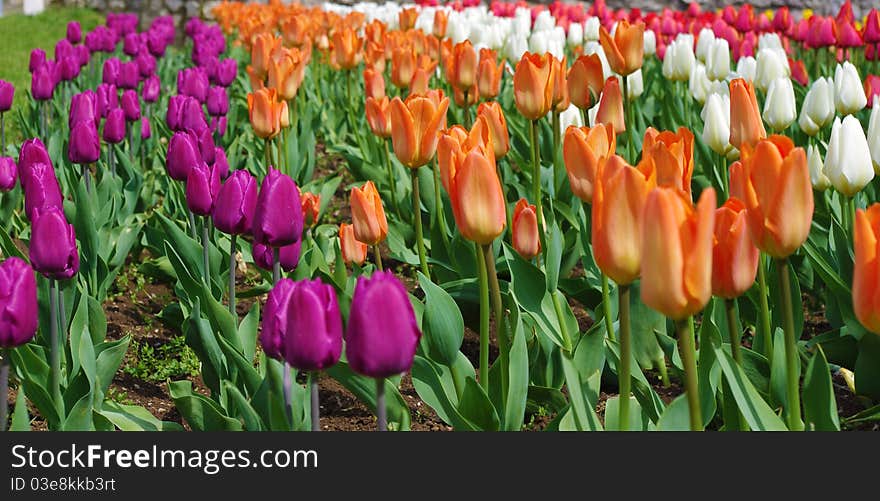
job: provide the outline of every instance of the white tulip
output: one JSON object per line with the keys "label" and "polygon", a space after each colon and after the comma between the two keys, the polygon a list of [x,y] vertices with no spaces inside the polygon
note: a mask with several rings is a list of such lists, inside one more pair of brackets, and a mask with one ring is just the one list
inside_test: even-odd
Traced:
{"label": "white tulip", "polygon": [[736,75],[748,81],[754,81],[755,79],[757,67],[757,63],[755,58],[750,56],[741,57],[737,63],[736,71]]}
{"label": "white tulip", "polygon": [[542,10],[535,19],[534,25],[531,27],[535,31],[540,31],[553,29],[556,25],[556,21],[549,11],[550,10]]}
{"label": "white tulip", "polygon": [[536,31],[529,37],[528,46],[530,52],[539,54],[543,54],[549,51],[550,43],[550,31]]}
{"label": "white tulip", "polygon": [[567,109],[560,113],[559,117],[560,127],[559,133],[563,135],[568,127],[573,125],[579,127],[583,126],[583,119],[581,111],[575,105],[571,104]]}
{"label": "white tulip", "polygon": [[517,36],[511,36],[507,41],[505,48],[505,55],[508,61],[515,66],[515,62],[519,61],[524,53],[528,51],[529,45],[526,38]]}
{"label": "white tulip", "polygon": [[718,38],[711,43],[706,60],[706,72],[709,79],[715,81],[726,79],[730,72],[730,49],[727,41],[722,38]]}
{"label": "white tulip", "polygon": [[693,51],[692,36],[690,37],[679,35],[667,48],[664,59],[662,71],[664,76],[668,79],[676,81],[685,81],[689,79],[695,64],[695,57]]}
{"label": "white tulip", "polygon": [[837,111],[840,115],[849,115],[857,112],[863,109],[867,103],[867,97],[864,91],[857,69],[848,60],[841,65],[838,65],[835,70],[834,80],[835,104]]}
{"label": "white tulip", "polygon": [[835,115],[834,95],[833,82],[829,79],[820,77],[812,84],[805,97],[798,122],[802,130],[807,134],[814,137],[820,130],[832,122]]}
{"label": "white tulip", "polygon": [[880,96],[875,95],[873,98],[871,115],[869,121],[868,134],[869,148],[873,162],[875,172],[880,176]]}
{"label": "white tulip", "polygon": [[600,21],[598,17],[589,17],[584,23],[584,41],[599,41]]}
{"label": "white tulip", "polygon": [[694,65],[689,78],[689,90],[693,98],[702,104],[706,100],[709,90],[711,87],[711,83],[706,74],[706,67],[699,62]]}
{"label": "white tulip", "polygon": [[831,182],[825,174],[822,156],[817,145],[812,144],[807,147],[807,161],[813,188],[819,191],[824,191],[831,186]]}
{"label": "white tulip", "polygon": [[626,77],[627,79],[626,84],[627,98],[631,101],[636,99],[641,96],[644,90],[643,76],[641,68]]}
{"label": "white tulip", "polygon": [[715,152],[721,155],[725,155],[729,153],[732,147],[729,142],[730,136],[730,101],[728,95],[710,94],[701,113],[701,115],[704,125],[702,136],[703,141]]}
{"label": "white tulip", "polygon": [[782,77],[790,77],[790,69],[787,61],[787,57],[783,51],[776,49],[763,49],[758,51],[756,63],[756,70],[754,82],[756,87],[766,93],[772,81]]}
{"label": "white tulip", "polygon": [[836,118],[832,127],[831,136],[826,154],[824,171],[833,185],[839,192],[848,197],[852,197],[866,186],[875,176],[868,144],[865,134],[859,121],[853,115],[847,115],[841,123],[840,118]]}
{"label": "white tulip", "polygon": [[600,43],[591,40],[584,45],[584,55],[590,55],[595,54],[599,57],[603,70],[603,75],[608,76],[612,75],[612,70],[602,47]]}
{"label": "white tulip", "polygon": [[525,8],[518,8],[515,12],[513,23],[513,33],[519,36],[528,36],[531,31],[532,26],[531,11]]}
{"label": "white tulip", "polygon": [[780,77],[771,82],[766,97],[762,116],[765,122],[775,131],[779,132],[783,130],[793,123],[797,116],[795,97],[793,87],[790,79],[786,77]]}
{"label": "white tulip", "polygon": [[758,41],[758,50],[765,49],[784,49],[780,37],[775,33],[766,33],[760,35]]}
{"label": "white tulip", "polygon": [[567,39],[568,45],[573,46],[577,46],[582,44],[584,36],[584,32],[583,25],[579,23],[570,23],[567,35]]}
{"label": "white tulip", "polygon": [[656,36],[653,30],[646,29],[644,33],[643,39],[643,43],[644,57],[652,56],[656,54]]}
{"label": "white tulip", "polygon": [[712,81],[707,96],[713,94],[719,94],[723,96],[729,97],[730,94],[729,85],[726,81]]}
{"label": "white tulip", "polygon": [[716,38],[712,29],[707,27],[702,29],[698,34],[696,46],[695,55],[698,60],[705,63],[709,55],[709,50]]}

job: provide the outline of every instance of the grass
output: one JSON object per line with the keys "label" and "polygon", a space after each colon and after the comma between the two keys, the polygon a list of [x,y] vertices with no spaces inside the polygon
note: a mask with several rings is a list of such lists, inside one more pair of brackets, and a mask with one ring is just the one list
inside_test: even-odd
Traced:
{"label": "grass", "polygon": [[22,14],[11,14],[0,18],[0,79],[13,83],[16,89],[13,109],[6,117],[8,143],[16,143],[22,140],[17,121],[15,109],[23,104],[28,97],[31,81],[28,69],[30,53],[33,48],[43,48],[49,58],[53,57],[55,43],[66,35],[66,26],[69,21],[79,21],[85,33],[103,22],[103,16],[92,9],[65,7],[51,7],[35,17]]}

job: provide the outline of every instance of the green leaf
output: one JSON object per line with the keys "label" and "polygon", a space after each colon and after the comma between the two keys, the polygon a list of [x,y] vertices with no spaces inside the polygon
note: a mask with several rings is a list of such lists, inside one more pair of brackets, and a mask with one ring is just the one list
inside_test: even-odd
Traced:
{"label": "green leaf", "polygon": [[450,295],[442,288],[433,283],[429,278],[419,272],[418,277],[420,286],[425,294],[425,304],[431,305],[425,311],[426,332],[431,350],[430,353],[435,356],[438,361],[446,365],[451,365],[457,357],[461,346],[464,333],[464,322],[459,308]]}
{"label": "green leaf", "polygon": [[438,365],[423,357],[416,355],[411,372],[414,388],[421,399],[434,410],[443,421],[451,425],[455,430],[476,431],[476,427],[461,415],[457,407],[458,401],[455,390],[448,387],[453,384],[444,380],[440,373],[441,369]]}
{"label": "green leaf", "polygon": [[97,385],[103,395],[106,392],[112,382],[113,378],[122,362],[126,353],[131,339],[130,334],[116,341],[103,343],[97,346],[96,350],[97,354],[95,364]]}
{"label": "green leaf", "polygon": [[243,356],[247,359],[252,361],[255,357],[259,323],[260,323],[260,307],[259,302],[255,302],[252,306],[248,313],[240,323],[238,329],[239,338],[243,349]]}
{"label": "green leaf", "polygon": [[[604,421],[606,430],[621,430],[619,415],[619,404],[621,396],[617,395],[606,400],[605,413],[605,419]],[[626,430],[635,431],[646,430],[650,422],[643,419],[644,415],[641,410],[638,400],[630,395],[630,411]]]}
{"label": "green leaf", "polygon": [[559,332],[559,326],[554,311],[551,294],[546,291],[545,277],[542,272],[532,264],[524,260],[506,244],[504,244],[504,254],[511,274],[510,291],[519,307],[534,319],[541,333],[558,346],[563,348],[563,342]]}
{"label": "green leaf", "polygon": [[20,386],[17,393],[10,429],[10,431],[30,431],[30,420],[27,408],[27,400],[23,386]]}
{"label": "green leaf", "polygon": [[264,428],[261,420],[258,414],[251,404],[241,393],[235,386],[228,381],[223,381],[224,389],[231,398],[233,404],[244,424],[245,430],[250,431],[262,431]]}
{"label": "green leaf", "polygon": [[222,409],[213,401],[192,391],[192,382],[187,380],[169,382],[168,387],[170,395],[180,413],[193,430],[198,431],[240,431],[243,425],[237,420],[226,416]]}
{"label": "green leaf", "polygon": [[701,414],[703,418],[703,427],[709,424],[714,417],[717,410],[716,397],[721,375],[721,371],[716,362],[713,350],[709,349],[713,339],[720,340],[720,333],[712,318],[713,309],[716,304],[714,298],[707,306],[703,313],[701,326],[699,334],[700,346],[698,362],[698,377],[701,408]]}
{"label": "green leaf", "polygon": [[859,343],[859,352],[854,369],[855,377],[855,386],[857,394],[867,396],[875,400],[880,400],[880,336],[872,335],[867,335],[862,337]]}
{"label": "green leaf", "polygon": [[656,334],[666,334],[666,320],[663,315],[650,308],[641,301],[640,283],[638,281],[630,285],[630,313],[633,356],[641,368],[645,370],[658,367],[664,363],[664,353],[657,340]]}
{"label": "green leaf", "polygon": [[722,349],[717,343],[713,347],[718,362],[722,369],[724,377],[728,384],[740,410],[752,430],[759,431],[782,431],[786,430],[784,423],[770,408],[750,382],[745,374],[728,353]]}
{"label": "green leaf", "polygon": [[[513,334],[509,352],[508,389],[504,412],[504,431],[519,431],[522,427],[525,414],[529,377],[528,354],[523,327],[518,315],[516,315],[516,325],[511,329]],[[505,325],[509,325],[511,319],[509,318]]]}
{"label": "green leaf", "polygon": [[94,428],[92,412],[93,410],[93,395],[89,393],[80,398],[67,414],[64,422],[62,426],[62,431],[92,431]]}
{"label": "green leaf", "polygon": [[[375,398],[376,394],[376,384],[374,379],[356,374],[349,368],[348,362],[340,361],[335,365],[329,368],[325,372],[336,380],[350,391],[374,412],[376,408]],[[389,428],[393,424],[398,431],[409,430],[411,419],[408,406],[393,382],[386,378],[385,383],[386,405]]]}
{"label": "green leaf", "polygon": [[839,431],[840,426],[837,408],[828,364],[821,346],[818,346],[806,369],[802,393],[806,430],[825,431]]}
{"label": "green leaf", "polygon": [[563,248],[563,239],[561,231],[557,223],[553,221],[548,232],[548,238],[546,239],[547,249],[545,253],[546,285],[546,290],[551,293],[557,289]]}
{"label": "green leaf", "polygon": [[476,425],[477,429],[484,431],[495,431],[499,430],[500,422],[498,415],[487,394],[474,378],[468,377],[465,381],[465,385],[458,408],[461,415]]}
{"label": "green leaf", "polygon": [[579,373],[571,357],[562,354],[562,365],[569,394],[569,398],[576,427],[580,431],[599,431],[603,428],[596,415],[595,411],[585,397]]}
{"label": "green leaf", "polygon": [[658,421],[657,426],[658,431],[690,431],[690,421],[689,410],[686,395],[682,394],[677,397],[668,405]]}
{"label": "green leaf", "polygon": [[109,400],[104,403],[103,408],[97,413],[101,416],[105,418],[122,431],[184,431],[183,427],[176,423],[163,421],[159,420],[143,407],[131,405],[125,405]]}

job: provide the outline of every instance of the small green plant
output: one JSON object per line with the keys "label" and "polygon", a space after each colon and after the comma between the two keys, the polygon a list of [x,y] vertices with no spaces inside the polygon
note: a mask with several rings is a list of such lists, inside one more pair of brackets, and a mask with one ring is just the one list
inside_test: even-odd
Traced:
{"label": "small green plant", "polygon": [[157,383],[163,382],[169,379],[177,379],[197,376],[199,372],[199,361],[195,353],[186,344],[183,336],[178,336],[155,348],[146,343],[133,340],[130,349],[131,356],[123,369],[125,373],[146,382]]}
{"label": "small green plant", "polygon": [[127,392],[118,388],[110,386],[108,390],[107,395],[106,395],[108,399],[120,404],[125,405],[132,405],[135,403],[128,396]]}

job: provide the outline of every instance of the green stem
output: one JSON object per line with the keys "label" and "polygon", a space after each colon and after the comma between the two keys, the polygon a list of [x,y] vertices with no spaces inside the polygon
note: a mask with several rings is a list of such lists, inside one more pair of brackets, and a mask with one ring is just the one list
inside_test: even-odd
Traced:
{"label": "green stem", "polygon": [[378,427],[378,431],[387,431],[387,411],[385,399],[385,395],[384,378],[376,378],[376,411]]}
{"label": "green stem", "polygon": [[[60,418],[64,413],[64,403],[60,387],[61,375],[61,363],[59,341],[58,312],[59,289],[57,282],[53,279],[49,279],[50,337],[50,362],[49,387],[53,401]],[[3,397],[5,406],[5,394]]]}
{"label": "green stem", "polygon": [[273,284],[276,284],[280,281],[281,277],[280,251],[280,247],[273,247]]}
{"label": "green stem", "polygon": [[605,320],[606,331],[608,339],[613,341],[617,339],[614,332],[612,313],[610,300],[609,279],[604,273],[600,271],[601,275],[602,294],[603,306],[603,313]]}
{"label": "green stem", "polygon": [[419,189],[418,168],[411,169],[412,177],[412,193],[413,215],[413,224],[415,229],[417,246],[421,271],[426,277],[430,278],[430,273],[427,263],[423,238]]}
{"label": "green stem", "polygon": [[233,234],[231,236],[228,285],[228,309],[235,319],[237,315],[235,307],[236,297],[236,261],[235,259],[237,235]]}
{"label": "green stem", "polygon": [[464,126],[469,129],[471,125],[470,114],[470,108],[468,100],[469,91],[465,90],[463,93],[464,101],[463,107],[464,111]]}
{"label": "green stem", "polygon": [[494,256],[491,243],[481,246],[481,252],[485,263],[491,296],[492,302],[493,313],[495,320],[495,332],[499,347],[501,366],[501,376],[502,400],[506,402],[508,387],[509,373],[508,369],[509,365],[509,341],[507,337],[507,333],[499,282],[497,275]]}
{"label": "green stem", "polygon": [[[741,338],[741,331],[737,327],[736,319],[737,317],[737,309],[736,298],[725,299],[725,308],[727,325],[731,348],[731,354],[736,363],[742,367]],[[747,431],[749,427],[744,417],[733,402],[726,402],[725,407],[732,409],[736,409],[736,414],[732,418],[731,422],[725,419],[726,428],[730,430]],[[724,395],[725,399],[733,399],[729,386],[725,379],[724,384]]]}
{"label": "green stem", "polygon": [[[191,210],[187,209],[190,229],[190,234],[192,239],[197,241],[197,226],[195,220],[194,214]],[[185,196],[184,201],[185,203]]]}
{"label": "green stem", "polygon": [[686,397],[688,403],[690,422],[690,427],[691,431],[700,431],[703,429],[698,387],[696,360],[696,354],[694,334],[689,318],[675,321],[678,334],[679,349],[684,369]]}
{"label": "green stem", "polygon": [[629,408],[631,388],[631,361],[632,357],[631,350],[630,317],[630,285],[618,285],[620,329],[620,358],[618,378],[619,380],[619,428],[622,432],[628,430],[629,424]]}
{"label": "green stem", "polygon": [[558,290],[551,292],[551,296],[555,312],[559,326],[563,344],[563,349],[566,354],[570,355],[573,348],[573,345],[563,313],[562,306],[559,298],[560,294]]}
{"label": "green stem", "polygon": [[373,246],[373,247],[376,266],[379,272],[383,271],[383,266],[382,261],[379,244],[377,244]]}
{"label": "green stem", "polygon": [[786,371],[786,396],[787,400],[786,413],[787,423],[791,431],[804,431],[804,424],[801,417],[801,410],[799,388],[800,363],[797,351],[795,327],[788,263],[787,257],[776,261],[778,278],[782,288],[785,351]]}
{"label": "green stem", "polygon": [[560,113],[554,110],[551,117],[553,145],[553,169],[554,173],[552,185],[555,190],[557,181],[560,177],[560,170],[562,167],[558,160],[560,148]]}
{"label": "green stem", "polygon": [[445,243],[448,243],[447,236],[448,238],[447,231],[443,209],[441,191],[440,187],[441,185],[438,160],[435,158],[432,171],[433,173],[435,206],[434,208],[435,216],[432,222],[434,224],[439,224],[440,233]]}
{"label": "green stem", "polygon": [[480,341],[479,364],[479,374],[480,384],[487,393],[489,388],[489,290],[486,263],[482,256],[482,249],[479,244],[474,243],[475,248],[478,272],[480,315]]}
{"label": "green stem", "polygon": [[773,338],[771,328],[771,321],[767,295],[768,291],[766,279],[765,262],[765,258],[763,252],[759,256],[758,274],[759,290],[759,300],[761,326],[764,336],[763,344],[764,350],[764,354],[770,364],[772,364],[773,354]]}
{"label": "green stem", "polygon": [[203,277],[206,285],[210,285],[210,261],[209,257],[210,245],[210,218],[206,215],[203,220],[202,235],[202,242],[203,246],[202,250],[203,258]]}
{"label": "green stem", "polygon": [[635,165],[635,151],[633,137],[634,139],[634,125],[630,120],[629,114],[630,108],[627,95],[627,77],[621,77],[621,82],[622,98],[624,114],[624,120],[626,129],[627,141],[627,161]]}
{"label": "green stem", "polygon": [[9,370],[10,365],[9,360],[11,351],[5,348],[0,351],[0,432],[7,431],[7,413],[8,409],[7,402]]}
{"label": "green stem", "polygon": [[387,172],[391,194],[392,205],[398,217],[400,217],[400,210],[397,198],[396,177],[395,175],[388,145],[390,141],[389,139],[380,139],[384,144],[385,159],[387,166]]}
{"label": "green stem", "polygon": [[532,151],[532,157],[533,169],[532,178],[533,198],[536,206],[537,218],[540,239],[542,244],[541,248],[546,250],[546,241],[544,233],[544,226],[542,204],[541,175],[540,156],[537,128],[538,124],[538,120],[532,120],[530,128],[530,139]]}
{"label": "green stem", "polygon": [[856,201],[857,193],[852,197],[848,197],[846,205],[849,217],[849,222],[848,229],[852,232],[849,234],[854,234],[855,230],[855,221]]}
{"label": "green stem", "polygon": [[309,373],[308,379],[310,391],[310,406],[311,428],[312,431],[321,431],[320,424],[320,402],[318,382],[319,374],[316,370]]}

